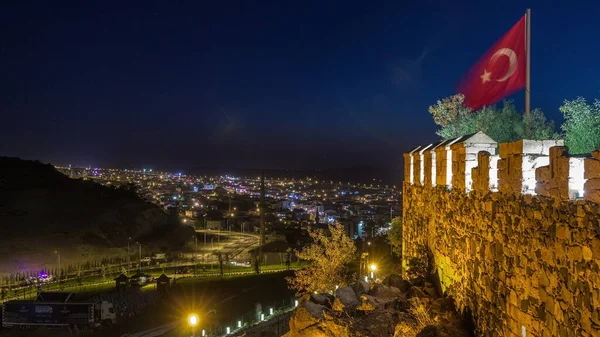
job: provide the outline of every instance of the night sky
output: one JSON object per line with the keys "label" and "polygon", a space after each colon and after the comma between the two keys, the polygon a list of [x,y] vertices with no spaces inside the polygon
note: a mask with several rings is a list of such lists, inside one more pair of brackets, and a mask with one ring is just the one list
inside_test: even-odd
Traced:
{"label": "night sky", "polygon": [[[178,169],[198,167],[239,168],[338,168],[356,166],[398,168],[402,152],[413,146],[436,140],[435,127],[426,108],[439,98],[451,95],[462,76],[477,59],[524,14],[526,7],[532,7],[532,106],[541,108],[559,124],[562,120],[558,108],[563,100],[583,96],[591,100],[600,96],[600,23],[600,6],[593,0],[577,6],[578,1],[416,1],[412,2],[332,1],[45,1],[5,0],[0,5],[0,154],[63,164],[102,166],[148,166]],[[522,91],[512,96],[520,108],[524,102]]]}

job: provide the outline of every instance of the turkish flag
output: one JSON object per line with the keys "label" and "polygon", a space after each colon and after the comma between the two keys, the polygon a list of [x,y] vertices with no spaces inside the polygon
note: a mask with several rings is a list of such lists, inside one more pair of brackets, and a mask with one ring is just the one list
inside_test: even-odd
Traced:
{"label": "turkish flag", "polygon": [[458,86],[458,92],[465,95],[465,105],[474,110],[493,104],[505,97],[519,90],[525,86],[526,78],[526,16],[523,16],[504,36],[491,47],[469,71]]}

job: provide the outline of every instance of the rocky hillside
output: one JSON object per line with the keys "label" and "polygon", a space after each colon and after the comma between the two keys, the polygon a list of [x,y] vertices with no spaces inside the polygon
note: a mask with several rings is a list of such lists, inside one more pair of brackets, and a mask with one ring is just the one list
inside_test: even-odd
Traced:
{"label": "rocky hillside", "polygon": [[448,297],[438,297],[432,284],[423,281],[420,285],[413,285],[409,282],[401,279],[398,275],[391,275],[381,284],[371,284],[361,281],[351,287],[337,288],[335,296],[328,294],[312,294],[303,298],[289,322],[290,330],[284,337],[312,336],[317,337],[380,336],[409,337],[470,337],[471,334],[456,311],[452,299]]}
{"label": "rocky hillside", "polygon": [[91,181],[77,180],[71,179],[57,171],[53,166],[35,161],[28,161],[15,158],[0,157],[0,273],[39,267],[48,264],[54,264],[57,260],[54,251],[59,250],[64,264],[73,263],[98,257],[122,254],[123,248],[127,246],[128,237],[145,242],[149,242],[156,238],[154,234],[158,232],[166,236],[181,229],[175,217],[170,218],[162,209],[137,197],[133,192],[103,186]]}

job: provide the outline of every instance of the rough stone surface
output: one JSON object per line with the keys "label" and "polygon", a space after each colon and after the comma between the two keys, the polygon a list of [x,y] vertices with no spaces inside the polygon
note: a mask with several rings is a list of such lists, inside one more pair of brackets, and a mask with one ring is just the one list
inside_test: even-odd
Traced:
{"label": "rough stone surface", "polygon": [[[406,259],[416,255],[418,246],[426,246],[432,252],[435,270],[443,292],[452,294],[459,312],[472,311],[478,336],[521,336],[522,326],[527,330],[527,336],[600,336],[600,205],[589,201],[574,201],[520,194],[520,189],[515,193],[470,193],[438,187],[430,188],[405,184],[403,192],[403,254]],[[429,296],[422,288],[412,286],[410,293],[411,297]],[[504,164],[512,165],[523,158],[516,156]]]}
{"label": "rough stone surface", "polygon": [[[375,336],[394,336],[399,337],[414,336],[422,330],[425,325],[415,317],[423,317],[416,314],[418,307],[418,312],[427,316],[426,321],[434,325],[437,336],[471,337],[460,316],[454,309],[453,300],[449,297],[435,299],[433,302],[430,298],[421,299],[415,298],[407,300],[406,295],[396,288],[379,284],[372,289],[376,293],[385,295],[381,297],[365,294],[360,296],[360,304],[354,308],[345,306],[336,296],[331,309],[309,301],[311,296],[306,296],[292,315],[289,322],[290,330],[283,336],[290,337],[308,336],[327,337],[342,337],[354,336],[358,337]],[[341,296],[349,296],[348,288],[341,288]],[[397,297],[389,298],[390,294],[397,294]]]}
{"label": "rough stone surface", "polygon": [[341,287],[336,290],[336,298],[346,307],[354,307],[360,303],[355,293],[352,289],[351,287]]}
{"label": "rough stone surface", "polygon": [[323,307],[313,303],[309,301],[303,300],[295,311],[292,317],[289,322],[291,332],[292,331],[302,331],[308,327],[312,325],[317,324],[323,316]]}
{"label": "rough stone surface", "polygon": [[402,282],[409,282],[405,280],[403,280],[401,276],[397,274],[391,274],[384,279],[383,284],[387,286],[391,286],[400,289],[402,285]]}
{"label": "rough stone surface", "polygon": [[351,286],[355,293],[355,294],[359,296],[363,294],[368,292],[370,288],[370,284],[368,282],[362,281],[358,281],[358,282],[354,284]]}
{"label": "rough stone surface", "polygon": [[331,296],[327,294],[312,294],[311,293],[310,298],[311,301],[320,305],[331,305],[332,300],[333,300],[332,296]]}
{"label": "rough stone surface", "polygon": [[401,295],[401,291],[398,288],[394,287],[389,287],[383,284],[376,284],[370,292],[374,297],[383,298],[393,298],[397,297]]}

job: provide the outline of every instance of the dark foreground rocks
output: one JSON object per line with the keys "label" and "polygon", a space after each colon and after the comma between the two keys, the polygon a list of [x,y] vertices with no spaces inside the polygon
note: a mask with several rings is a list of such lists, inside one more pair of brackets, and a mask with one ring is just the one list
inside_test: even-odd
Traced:
{"label": "dark foreground rocks", "polygon": [[285,337],[311,336],[318,337],[379,336],[408,337],[471,337],[471,332],[466,329],[460,316],[455,310],[453,299],[446,297],[437,297],[432,284],[424,283],[420,286],[413,286],[410,282],[403,280],[396,274],[385,279],[383,283],[369,284],[361,282],[348,287],[337,288],[334,298],[331,294],[313,294],[302,298],[290,321],[290,330]]}

